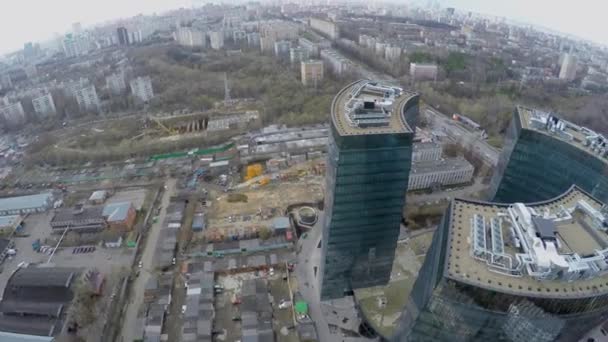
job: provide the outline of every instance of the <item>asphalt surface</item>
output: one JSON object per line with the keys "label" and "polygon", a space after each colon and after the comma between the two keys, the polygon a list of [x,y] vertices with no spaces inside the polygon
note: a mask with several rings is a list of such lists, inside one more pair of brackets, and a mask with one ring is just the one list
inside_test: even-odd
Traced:
{"label": "asphalt surface", "polygon": [[153,260],[155,253],[157,243],[164,220],[171,196],[175,193],[176,179],[169,179],[166,183],[166,189],[163,194],[161,201],[162,210],[160,211],[158,220],[151,227],[145,242],[145,246],[140,260],[143,264],[140,274],[132,284],[129,301],[124,316],[123,324],[120,336],[122,342],[130,342],[141,337],[140,324],[137,322],[140,318],[143,308],[144,293],[145,285],[154,271],[153,266]]}

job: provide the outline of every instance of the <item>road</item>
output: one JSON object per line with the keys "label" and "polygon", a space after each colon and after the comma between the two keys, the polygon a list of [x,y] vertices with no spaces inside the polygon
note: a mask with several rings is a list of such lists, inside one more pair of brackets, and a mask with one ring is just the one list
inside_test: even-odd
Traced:
{"label": "road", "polygon": [[159,238],[161,229],[165,218],[167,208],[171,197],[175,193],[176,179],[169,179],[166,183],[166,189],[163,194],[161,201],[162,208],[157,221],[153,223],[149,231],[145,240],[145,246],[140,260],[143,264],[140,274],[131,285],[130,298],[125,312],[123,316],[123,324],[120,336],[122,342],[130,342],[137,338],[141,337],[141,331],[138,331],[141,326],[137,322],[143,307],[144,292],[145,286],[153,271],[153,259],[155,254],[157,242]]}
{"label": "road", "polygon": [[478,177],[474,179],[473,184],[461,187],[455,186],[453,190],[444,190],[432,193],[428,193],[408,194],[407,197],[406,203],[411,204],[421,204],[424,202],[432,202],[446,200],[446,198],[452,199],[455,198],[467,198],[474,197],[481,192],[486,191],[490,187],[486,184],[483,184],[483,179]]}

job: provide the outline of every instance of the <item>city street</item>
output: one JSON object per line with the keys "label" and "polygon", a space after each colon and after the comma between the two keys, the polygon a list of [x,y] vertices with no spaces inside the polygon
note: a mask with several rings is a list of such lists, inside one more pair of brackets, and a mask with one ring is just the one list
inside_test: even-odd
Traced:
{"label": "city street", "polygon": [[152,267],[157,243],[170,199],[175,191],[176,179],[169,179],[166,183],[166,189],[163,194],[161,201],[162,211],[161,209],[157,222],[153,223],[147,236],[141,259],[143,266],[139,275],[132,284],[129,301],[124,315],[123,324],[120,336],[122,342],[130,342],[140,337],[140,332],[137,330],[144,327],[138,322],[140,316],[143,304],[145,285],[153,271]]}

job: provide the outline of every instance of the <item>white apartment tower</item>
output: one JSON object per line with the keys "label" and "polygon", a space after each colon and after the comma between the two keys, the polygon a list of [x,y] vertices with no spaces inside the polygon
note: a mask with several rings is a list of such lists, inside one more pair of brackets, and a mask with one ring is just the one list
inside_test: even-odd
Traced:
{"label": "white apartment tower", "polygon": [[134,97],[139,101],[144,103],[148,103],[154,96],[151,79],[148,75],[144,77],[138,77],[130,81],[130,85],[131,91]]}

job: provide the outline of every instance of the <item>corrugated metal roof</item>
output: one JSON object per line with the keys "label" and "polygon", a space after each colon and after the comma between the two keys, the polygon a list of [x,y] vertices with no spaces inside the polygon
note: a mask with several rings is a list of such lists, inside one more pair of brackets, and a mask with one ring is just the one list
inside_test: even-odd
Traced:
{"label": "corrugated metal roof", "polygon": [[0,332],[0,341],[5,342],[51,342],[55,340],[54,337],[38,336],[32,335],[20,334],[5,332]]}
{"label": "corrugated metal roof", "polygon": [[120,202],[116,203],[107,204],[103,209],[102,215],[107,217],[108,222],[119,221],[125,220],[128,215],[129,209],[133,204],[130,202]]}
{"label": "corrugated metal roof", "polygon": [[50,198],[52,198],[52,193],[44,193],[42,194],[32,195],[15,197],[5,198],[0,198],[0,211],[22,210],[23,209],[44,207],[50,202]]}

